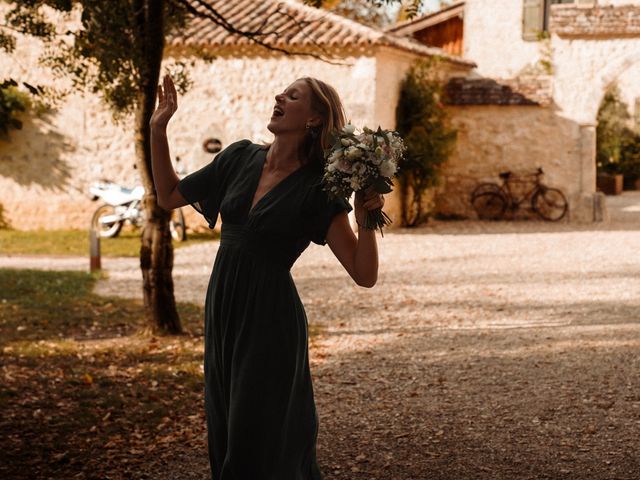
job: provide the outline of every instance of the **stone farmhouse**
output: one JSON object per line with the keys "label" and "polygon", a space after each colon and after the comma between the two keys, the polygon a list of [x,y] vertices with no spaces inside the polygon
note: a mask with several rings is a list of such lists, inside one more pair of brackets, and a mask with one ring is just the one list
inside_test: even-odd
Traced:
{"label": "stone farmhouse", "polygon": [[[270,132],[266,129],[277,94],[298,77],[314,76],[335,86],[341,95],[349,118],[356,125],[394,127],[399,84],[409,66],[417,59],[436,55],[444,57],[444,65],[449,76],[465,76],[475,65],[471,62],[408,37],[377,30],[333,14],[292,1],[211,0],[223,16],[243,30],[253,28],[268,20],[279,33],[265,39],[271,45],[299,53],[312,53],[316,56],[286,55],[258,46],[207,21],[195,21],[181,34],[169,40],[166,55],[167,67],[178,61],[192,62],[188,69],[193,85],[180,99],[179,110],[169,126],[171,154],[188,173],[211,161],[212,155],[202,150],[205,140],[219,140],[223,147],[244,137],[258,143],[272,140]],[[95,204],[90,201],[87,193],[90,182],[104,177],[129,186],[135,186],[133,134],[127,123],[113,125],[110,114],[93,95],[71,95],[55,114],[42,118],[26,118],[23,130],[12,132],[10,142],[0,142],[0,198],[10,224],[16,228],[88,228]],[[16,55],[0,57],[0,77],[16,76],[37,83],[56,82],[49,72],[39,67],[37,60],[43,49],[37,40],[20,38]],[[189,206],[188,226],[206,228],[206,224]],[[392,218],[398,215],[398,200],[391,195],[385,208]],[[202,52],[215,56],[213,60],[203,58]],[[316,57],[331,58],[330,64]]]}
{"label": "stone farmhouse", "polygon": [[[631,105],[639,95],[637,79],[640,68],[640,0],[466,0],[383,31],[289,0],[210,0],[226,18],[245,29],[269,21],[279,32],[264,39],[271,45],[314,56],[289,55],[267,50],[205,21],[193,22],[188,29],[168,42],[166,65],[187,60],[193,85],[180,100],[180,107],[169,128],[171,151],[186,171],[193,171],[211,160],[212,155],[203,150],[203,141],[216,138],[224,146],[244,137],[260,143],[272,139],[266,128],[276,94],[299,76],[314,76],[333,84],[342,96],[349,117],[353,124],[394,128],[399,85],[408,67],[419,58],[442,56],[447,79],[448,109],[459,135],[454,152],[443,169],[443,181],[435,196],[437,211],[443,215],[474,218],[467,196],[478,182],[496,180],[500,171],[529,172],[543,166],[547,184],[560,187],[570,200],[570,221],[590,222],[606,219],[606,205],[595,186],[595,118],[606,87],[616,81]],[[133,134],[126,122],[116,126],[96,96],[72,94],[57,111],[44,117],[26,116],[23,130],[12,132],[10,142],[0,140],[0,196],[9,223],[16,228],[87,228],[95,205],[88,198],[89,182],[105,177],[126,185],[135,186]],[[61,84],[37,62],[44,49],[37,40],[20,37],[16,55],[0,55],[0,78],[15,76],[36,83]],[[394,220],[399,218],[399,198],[390,194],[385,209]],[[207,225],[192,210],[188,216],[189,226],[203,228]],[[331,57],[330,64],[317,57]],[[215,58],[203,59],[203,52]]]}
{"label": "stone farmhouse", "polygon": [[505,169],[525,174],[543,166],[546,183],[561,188],[570,200],[570,220],[588,222],[606,219],[606,206],[602,195],[596,193],[595,142],[596,115],[606,88],[616,81],[628,105],[637,105],[640,92],[640,0],[467,0],[453,3],[439,11],[396,26],[390,30],[473,61],[478,65],[467,77],[452,79],[447,86],[450,110],[459,134],[455,152],[443,169],[443,183],[437,197],[437,209],[441,214],[472,217],[468,195],[478,181],[498,181],[497,174]]}

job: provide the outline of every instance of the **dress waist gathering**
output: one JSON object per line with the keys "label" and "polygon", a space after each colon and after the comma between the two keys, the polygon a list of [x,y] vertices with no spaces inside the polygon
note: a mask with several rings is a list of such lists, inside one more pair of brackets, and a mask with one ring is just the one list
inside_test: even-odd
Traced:
{"label": "dress waist gathering", "polygon": [[289,271],[295,262],[299,255],[295,253],[297,249],[295,247],[296,239],[267,232],[259,231],[254,230],[248,226],[243,224],[222,223],[221,228],[220,247],[236,249],[270,265],[279,267]]}

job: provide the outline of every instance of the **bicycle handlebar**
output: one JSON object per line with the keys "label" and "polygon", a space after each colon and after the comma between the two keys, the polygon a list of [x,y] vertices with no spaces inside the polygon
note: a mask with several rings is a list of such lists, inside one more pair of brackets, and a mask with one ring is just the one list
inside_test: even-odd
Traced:
{"label": "bicycle handlebar", "polygon": [[538,176],[544,175],[544,172],[542,167],[538,167],[538,168],[535,173],[520,175],[516,175],[511,171],[500,172],[499,177],[505,180],[522,177],[533,176],[540,177]]}

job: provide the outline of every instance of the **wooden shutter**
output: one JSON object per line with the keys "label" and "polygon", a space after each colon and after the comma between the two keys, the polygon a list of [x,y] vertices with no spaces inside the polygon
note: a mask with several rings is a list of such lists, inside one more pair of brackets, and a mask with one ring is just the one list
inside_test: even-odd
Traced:
{"label": "wooden shutter", "polygon": [[545,0],[523,0],[523,39],[528,40],[537,40],[540,33],[543,31],[544,27]]}

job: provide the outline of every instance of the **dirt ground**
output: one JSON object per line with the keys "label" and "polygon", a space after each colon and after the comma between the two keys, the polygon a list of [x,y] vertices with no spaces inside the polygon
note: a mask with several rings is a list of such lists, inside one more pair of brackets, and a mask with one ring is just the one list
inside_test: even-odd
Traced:
{"label": "dirt ground", "polygon": [[[418,230],[396,231],[379,240],[380,276],[375,289],[356,287],[326,247],[311,246],[292,270],[310,322],[321,328],[310,349],[320,427],[318,457],[326,480],[503,479],[640,479],[640,232],[634,223],[588,226],[554,225],[524,222],[502,224],[456,222],[431,225]],[[176,251],[176,290],[179,301],[195,297],[202,303],[216,242]],[[138,478],[184,480],[209,478],[204,437],[200,447],[178,448],[172,459],[152,460]],[[114,264],[111,279],[98,286],[98,291],[137,296],[139,291],[130,287],[139,281],[135,261]]]}

